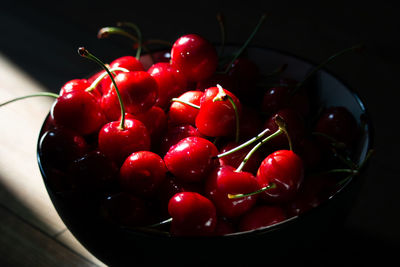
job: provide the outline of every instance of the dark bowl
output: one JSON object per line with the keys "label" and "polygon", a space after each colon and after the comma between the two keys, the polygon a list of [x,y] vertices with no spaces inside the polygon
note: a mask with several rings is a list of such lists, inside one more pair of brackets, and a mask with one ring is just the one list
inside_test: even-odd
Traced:
{"label": "dark bowl", "polygon": [[[297,258],[312,253],[312,248],[323,242],[329,242],[330,234],[342,225],[352,206],[363,180],[362,173],[347,181],[341,189],[334,195],[315,208],[277,224],[252,231],[235,233],[224,236],[200,237],[173,237],[163,232],[138,230],[123,228],[105,221],[91,208],[90,204],[83,205],[79,198],[72,194],[55,192],[48,184],[49,170],[43,164],[38,146],[38,163],[50,197],[58,213],[68,228],[81,244],[100,260],[111,266],[156,265],[162,264],[166,266],[172,264],[189,266],[196,265],[207,266],[215,264],[222,265],[231,265],[270,264],[295,262]],[[372,125],[365,106],[357,93],[336,77],[325,70],[321,70],[313,77],[313,96],[326,106],[342,105],[350,110],[362,128],[355,151],[356,163],[361,163],[366,157],[368,152],[372,147]],[[300,81],[314,65],[295,56],[266,48],[250,47],[248,51],[248,57],[256,62],[263,73],[269,73],[282,64],[288,64],[285,74]]]}

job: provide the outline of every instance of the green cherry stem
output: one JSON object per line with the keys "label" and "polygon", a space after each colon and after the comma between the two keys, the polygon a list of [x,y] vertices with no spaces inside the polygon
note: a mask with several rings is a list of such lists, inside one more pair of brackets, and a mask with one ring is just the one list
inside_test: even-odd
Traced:
{"label": "green cherry stem", "polygon": [[214,97],[213,102],[220,101],[228,100],[232,106],[234,110],[235,116],[236,131],[235,132],[235,141],[238,142],[240,137],[240,122],[239,113],[237,107],[232,98],[230,95],[226,94],[224,90],[221,85],[217,84],[218,92],[218,94]]}
{"label": "green cherry stem", "polygon": [[200,109],[200,106],[194,104],[187,101],[182,100],[178,98],[172,98],[170,102],[178,102],[192,107],[198,109]]}
{"label": "green cherry stem", "polygon": [[235,171],[236,172],[241,172],[247,162],[250,158],[255,152],[257,150],[264,144],[270,140],[283,133],[285,132],[279,128],[278,130],[261,141],[256,144],[246,155],[245,157],[241,163]]}
{"label": "green cherry stem", "polygon": [[228,198],[230,199],[234,199],[239,198],[250,196],[258,194],[270,189],[276,188],[276,184],[274,183],[272,183],[268,185],[264,187],[263,187],[260,189],[250,193],[244,194],[228,194]]}
{"label": "green cherry stem", "polygon": [[338,57],[349,52],[352,52],[362,50],[363,47],[364,49],[364,44],[358,44],[351,47],[342,50],[334,54],[325,60],[315,67],[312,71],[308,73],[302,81],[298,83],[297,84],[293,90],[292,89],[291,95],[294,95],[304,84],[308,79],[325,66],[332,61]]}
{"label": "green cherry stem", "polygon": [[135,36],[123,29],[118,27],[104,27],[100,29],[97,35],[98,38],[100,39],[108,37],[112,34],[116,35],[120,35],[126,37],[130,39],[136,43],[138,43],[138,45],[136,53],[136,59],[140,60],[139,59],[141,54],[142,44],[140,43],[142,43],[141,39]]}
{"label": "green cherry stem", "polygon": [[116,24],[120,27],[127,27],[134,30],[136,32],[138,39],[138,45],[136,57],[139,61],[140,58],[143,41],[142,34],[140,29],[136,24],[129,22],[119,22]]}
{"label": "green cherry stem", "polygon": [[[97,86],[100,82],[102,80],[107,76],[109,75],[107,74],[109,73],[105,72],[98,76],[87,89],[84,89],[88,92],[90,92],[96,89]],[[115,71],[119,71],[128,72],[130,71],[124,68],[118,67],[114,67],[116,68],[111,68],[110,71],[112,73],[115,75]]]}
{"label": "green cherry stem", "polygon": [[232,149],[218,155],[217,154],[217,158],[221,158],[225,156],[229,155],[238,151],[245,147],[246,147],[251,144],[257,141],[263,137],[270,131],[269,129],[265,129],[256,136],[252,138],[238,146]]}
{"label": "green cherry stem", "polygon": [[48,92],[41,92],[33,94],[32,94],[19,97],[12,99],[2,103],[0,103],[0,107],[1,107],[14,102],[28,98],[43,96],[51,97],[56,98],[60,97],[59,96],[59,95],[54,93]]}
{"label": "green cherry stem", "polygon": [[119,101],[121,112],[121,118],[119,128],[121,130],[125,129],[125,110],[121,95],[119,91],[115,81],[110,71],[102,61],[89,52],[86,48],[82,47],[81,47],[77,49],[80,56],[87,58],[95,62],[99,65],[106,71],[110,78],[113,84]]}
{"label": "green cherry stem", "polygon": [[228,73],[230,69],[236,60],[244,51],[248,46],[256,34],[263,23],[267,16],[266,14],[263,14],[260,19],[258,23],[249,37],[239,50],[237,51],[231,61],[227,66],[224,72],[224,73]]}
{"label": "green cherry stem", "polygon": [[236,172],[241,172],[247,162],[250,158],[255,152],[257,150],[265,143],[283,133],[285,134],[288,140],[289,144],[290,150],[292,150],[292,143],[287,131],[287,127],[286,123],[283,119],[283,118],[278,115],[273,118],[278,126],[279,127],[277,131],[265,138],[254,146],[248,153],[235,171]]}

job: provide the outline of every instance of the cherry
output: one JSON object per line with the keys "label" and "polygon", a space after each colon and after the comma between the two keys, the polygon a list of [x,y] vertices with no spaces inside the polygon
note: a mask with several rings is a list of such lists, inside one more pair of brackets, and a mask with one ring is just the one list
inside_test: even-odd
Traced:
{"label": "cherry", "polygon": [[119,181],[123,190],[127,191],[139,196],[146,197],[152,196],[160,186],[166,177],[167,169],[162,158],[159,155],[149,151],[139,151],[131,154],[124,162],[120,169]]}
{"label": "cherry", "polygon": [[217,224],[213,234],[216,236],[221,236],[229,234],[234,233],[236,229],[235,228],[234,224],[226,218],[222,217],[218,217],[217,220]]}
{"label": "cherry", "polygon": [[[133,71],[135,72],[119,73],[115,78],[115,82],[118,88],[126,110],[126,112],[135,115],[146,112],[156,103],[158,91],[158,87],[156,81],[146,71]],[[108,93],[104,95],[101,101],[101,105],[106,115],[109,120],[118,120],[120,107],[118,96],[115,90],[115,86],[112,84]]]}
{"label": "cherry", "polygon": [[195,125],[195,121],[199,111],[199,109],[195,107],[186,104],[181,102],[190,103],[197,106],[200,106],[200,100],[204,92],[196,91],[188,91],[177,97],[172,100],[176,100],[171,104],[168,112],[169,122],[176,125],[183,124],[188,124]]}
{"label": "cherry", "polygon": [[50,112],[56,124],[62,126],[69,128],[83,135],[91,134],[99,130],[105,122],[105,117],[96,97],[89,92],[77,90],[59,96],[53,104]]}
{"label": "cherry", "polygon": [[240,127],[238,121],[241,114],[241,105],[239,100],[235,95],[221,87],[213,87],[206,89],[200,100],[200,109],[195,121],[196,126],[203,135],[212,137],[229,136],[236,132],[236,139],[238,139],[238,128]]}
{"label": "cherry", "polygon": [[149,150],[151,145],[151,138],[144,124],[138,120],[126,118],[124,122],[124,128],[120,128],[120,121],[115,121],[105,124],[99,132],[98,143],[99,150],[107,156],[118,164],[122,164],[125,159],[132,153],[138,151],[145,150]]}
{"label": "cherry", "polygon": [[217,52],[214,46],[202,37],[196,34],[189,34],[180,37],[175,41],[171,50],[171,64],[182,72],[189,81],[195,82],[207,79],[216,71],[218,60]]}
{"label": "cherry", "polygon": [[218,150],[215,145],[206,139],[199,137],[186,137],[178,142],[177,144],[171,147],[164,157],[165,164],[170,172],[178,179],[185,182],[197,182],[205,180],[208,175],[218,163],[216,157],[218,154]]}
{"label": "cherry", "polygon": [[158,98],[156,104],[158,106],[165,109],[169,106],[171,99],[180,95],[187,89],[188,84],[186,78],[177,68],[172,65],[168,63],[156,63],[149,68],[147,72],[155,79],[158,85]]}
{"label": "cherry", "polygon": [[193,136],[196,137],[203,137],[205,136],[201,135],[197,128],[196,128],[189,124],[182,124],[184,125],[169,126],[166,133],[165,133],[160,142],[160,155],[165,155],[172,146],[176,144],[181,140],[187,137]]}
{"label": "cherry", "polygon": [[74,79],[65,83],[61,88],[59,95],[61,95],[77,90],[83,90],[87,89],[90,85],[90,84],[87,79]]}
{"label": "cherry", "polygon": [[257,172],[256,178],[262,188],[273,184],[275,186],[261,193],[262,198],[271,203],[280,203],[288,201],[294,197],[298,190],[304,178],[304,170],[303,163],[300,157],[291,150],[279,150],[267,156],[262,162]]}
{"label": "cherry", "polygon": [[238,227],[240,231],[248,231],[258,229],[262,227],[266,227],[284,221],[287,217],[284,211],[284,209],[278,206],[263,205],[261,206],[257,206],[244,215],[241,219]]}
{"label": "cherry", "polygon": [[41,162],[43,165],[57,168],[62,170],[66,170],[71,163],[75,160],[85,155],[89,150],[88,144],[82,136],[75,132],[69,129],[65,128],[55,128],[57,129],[52,129],[44,133],[41,137],[39,141],[39,150]]}
{"label": "cherry", "polygon": [[170,200],[168,204],[168,209],[169,213],[172,218],[171,229],[171,234],[177,236],[205,236],[213,234],[216,227],[217,221],[216,210],[214,205],[210,200],[198,193],[194,192],[182,192],[174,195]]}
{"label": "cherry", "polygon": [[119,67],[127,69],[130,71],[144,71],[143,65],[142,64],[136,57],[130,56],[123,56],[114,60],[110,63],[110,67],[111,69],[117,67]]}
{"label": "cherry", "polygon": [[257,200],[257,195],[252,195],[234,199],[229,199],[228,194],[238,194],[254,192],[259,189],[259,185],[253,174],[246,172],[235,172],[234,168],[230,166],[220,166],[211,173],[207,179],[205,187],[206,192],[206,196],[210,198],[216,206],[218,213],[222,216],[229,218],[237,218],[245,213],[253,206],[254,206]]}
{"label": "cherry", "polygon": [[352,145],[357,135],[358,131],[358,127],[357,123],[355,119],[348,109],[344,107],[340,106],[333,106],[325,109],[319,117],[315,127],[314,131],[321,134],[319,139],[325,143],[329,143],[332,141],[336,142],[340,142],[350,148]]}

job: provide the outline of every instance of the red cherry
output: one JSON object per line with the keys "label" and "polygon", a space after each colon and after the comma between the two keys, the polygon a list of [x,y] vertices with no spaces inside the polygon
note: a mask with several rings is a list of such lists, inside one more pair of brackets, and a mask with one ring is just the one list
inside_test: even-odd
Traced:
{"label": "red cherry", "polygon": [[198,182],[204,180],[217,164],[218,160],[216,158],[218,151],[214,144],[204,138],[198,137],[187,137],[178,142],[177,144],[171,147],[164,157],[165,164],[170,172],[178,179],[185,182]]}
{"label": "red cherry", "polygon": [[[136,71],[132,72],[123,72],[118,74],[115,78],[115,80],[124,104],[126,112],[135,115],[146,112],[156,103],[158,91],[158,87],[156,81],[146,71]],[[119,100],[113,84],[111,84],[110,90],[102,97],[101,105],[106,115],[109,120],[117,120],[121,114]]]}
{"label": "red cherry", "polygon": [[206,196],[212,200],[216,207],[219,215],[229,218],[237,218],[245,213],[253,206],[254,206],[257,200],[257,195],[246,196],[234,199],[228,198],[228,194],[239,194],[243,193],[245,194],[253,192],[259,189],[259,185],[253,174],[246,172],[235,172],[233,167],[229,166],[221,166],[212,172],[207,179],[205,187],[206,192]]}
{"label": "red cherry", "polygon": [[263,160],[257,172],[256,178],[262,188],[274,184],[274,187],[261,193],[262,196],[266,201],[275,203],[288,201],[294,197],[298,190],[304,178],[304,169],[302,159],[292,151],[288,150],[279,150],[272,153]]}
{"label": "red cherry", "polygon": [[189,81],[197,82],[209,78],[216,70],[218,62],[218,56],[215,47],[204,38],[196,34],[189,34],[181,37],[175,41],[171,50],[171,64],[181,71]]}
{"label": "red cherry", "polygon": [[284,211],[281,207],[277,206],[270,206],[265,205],[261,206],[257,206],[243,216],[239,223],[239,231],[248,231],[257,229],[262,227],[266,227],[283,221],[286,219],[286,215]]}
{"label": "red cherry", "polygon": [[162,183],[166,176],[167,169],[161,157],[153,152],[147,151],[139,151],[131,154],[125,161],[120,169],[119,181],[123,190],[145,197],[152,196]]}
{"label": "red cherry", "polygon": [[122,56],[124,57],[120,57],[114,60],[110,63],[110,67],[111,69],[117,67],[119,67],[127,69],[130,71],[144,71],[143,65],[142,64],[136,57],[130,56]]}
{"label": "red cherry", "polygon": [[107,156],[118,164],[122,164],[125,159],[132,153],[138,151],[145,150],[149,150],[151,143],[150,136],[144,124],[138,120],[126,118],[125,121],[125,128],[123,129],[120,128],[120,121],[115,121],[105,124],[99,132],[98,143],[99,150]]}
{"label": "red cherry", "polygon": [[195,192],[181,192],[173,196],[168,203],[168,209],[169,213],[172,218],[171,229],[171,234],[177,236],[204,236],[211,235],[214,231],[217,223],[216,210],[213,203],[205,197]]}
{"label": "red cherry", "polygon": [[[175,101],[171,105],[168,112],[169,122],[176,125],[183,124],[188,124],[195,125],[195,120],[198,114],[199,110],[194,107]],[[187,91],[181,95],[177,98],[178,100],[190,103],[195,105],[200,106],[200,100],[204,92],[196,91]]]}
{"label": "red cherry", "polygon": [[94,133],[100,129],[105,122],[105,117],[96,97],[90,93],[85,91],[78,90],[59,96],[55,101],[51,109],[51,115],[57,125],[63,126],[71,129],[83,135]]}
{"label": "red cherry", "polygon": [[164,135],[161,140],[160,147],[160,155],[165,155],[172,146],[176,144],[181,140],[187,137],[193,136],[194,137],[203,137],[205,136],[201,135],[197,128],[193,127],[194,126],[187,124],[183,124],[185,125],[169,126],[167,131]]}
{"label": "red cherry", "polygon": [[218,219],[217,217],[217,224],[215,230],[213,234],[216,236],[221,236],[233,233],[235,232],[235,227],[233,223],[227,219],[223,217],[219,217]]}
{"label": "red cherry", "polygon": [[[236,114],[233,106],[228,99],[226,99],[219,101],[214,101],[215,97],[219,94],[220,90],[218,87],[211,87],[206,90],[201,98],[200,103],[200,109],[196,118],[195,122],[196,126],[203,135],[213,137],[234,135],[236,128]],[[227,90],[223,89],[223,92],[231,97],[237,108],[239,118],[241,113],[241,105],[239,99],[233,94]]]}
{"label": "red cherry", "polygon": [[185,76],[175,67],[168,63],[157,63],[152,65],[147,72],[155,79],[158,85],[158,97],[156,105],[164,109],[168,107],[171,99],[180,95],[187,89],[188,84]]}
{"label": "red cherry", "polygon": [[[346,146],[351,147],[357,135],[358,130],[358,126],[356,121],[354,117],[348,109],[344,107],[340,106],[333,106],[324,110],[320,116],[316,124],[314,131],[320,133],[321,133],[334,139],[335,141],[344,143]],[[328,138],[323,137],[319,138],[322,142],[331,142]]]}

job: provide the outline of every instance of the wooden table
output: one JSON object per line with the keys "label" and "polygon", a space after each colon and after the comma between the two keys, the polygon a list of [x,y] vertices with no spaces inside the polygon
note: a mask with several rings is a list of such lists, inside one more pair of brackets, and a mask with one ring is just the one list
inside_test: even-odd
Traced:
{"label": "wooden table", "polygon": [[[0,120],[2,124],[0,132],[0,249],[0,266],[105,266],[81,245],[68,230],[58,215],[50,200],[41,177],[36,158],[36,149],[39,131],[44,119],[54,99],[43,97],[36,97],[13,103],[0,108]],[[13,98],[46,90],[43,87],[7,59],[4,55],[0,54],[0,103]]]}

